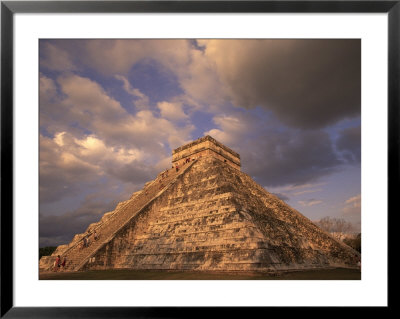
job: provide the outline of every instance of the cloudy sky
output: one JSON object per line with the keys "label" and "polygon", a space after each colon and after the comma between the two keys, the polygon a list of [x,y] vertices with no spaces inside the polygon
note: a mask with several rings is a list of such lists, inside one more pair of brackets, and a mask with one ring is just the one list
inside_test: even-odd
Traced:
{"label": "cloudy sky", "polygon": [[241,154],[242,170],[271,192],[276,194],[311,220],[317,220],[327,216],[346,219],[360,230],[361,174],[360,166],[361,154],[361,44],[358,40],[40,40],[40,247],[68,243],[76,233],[84,232],[89,223],[98,221],[105,212],[112,211],[118,202],[127,199],[161,171],[170,166],[172,149],[208,134]]}

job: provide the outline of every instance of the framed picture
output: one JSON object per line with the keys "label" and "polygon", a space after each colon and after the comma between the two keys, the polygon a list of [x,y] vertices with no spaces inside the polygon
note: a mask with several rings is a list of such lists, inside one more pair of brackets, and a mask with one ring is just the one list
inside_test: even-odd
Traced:
{"label": "framed picture", "polygon": [[[269,311],[277,307],[344,306],[389,306],[388,239],[389,212],[397,208],[393,199],[398,185],[399,53],[399,26],[400,4],[396,1],[133,1],[1,1],[2,92],[1,97],[2,174],[1,213],[1,314],[10,317],[52,317],[61,315],[83,317],[187,317],[194,309],[205,315],[211,306],[216,314],[236,313],[238,305],[244,311]],[[186,208],[185,215],[179,210],[198,183],[212,178],[204,172],[215,172],[214,190],[208,195],[198,194],[197,202],[211,195],[216,206],[202,217],[218,228],[219,213],[225,221],[232,217],[232,228],[225,227],[226,235],[213,236],[214,248],[203,245],[182,246],[181,239],[199,222],[173,229],[174,242],[158,239],[175,222],[194,217]],[[158,277],[142,265],[160,266],[160,257],[173,270],[176,264],[189,268],[203,265],[205,270],[251,271],[256,264],[261,273],[274,263],[274,269],[292,274],[286,278],[242,277],[196,277]],[[129,268],[129,262],[149,272],[138,277],[109,273],[107,278],[76,276],[82,270]],[[330,271],[342,262],[355,271],[339,276],[333,271],[325,277],[290,271],[324,265]],[[131,200],[141,204],[136,220],[127,215],[123,225],[112,220],[116,215],[121,222]],[[251,210],[262,202],[268,202],[264,220]],[[38,263],[39,247],[59,246]],[[240,240],[250,245],[245,257],[234,254]],[[191,168],[198,173],[187,177],[188,184],[177,183]],[[168,256],[173,248],[180,247],[183,257]],[[224,213],[237,204],[241,207],[235,216]],[[346,230],[352,229],[354,236],[342,245]],[[169,216],[152,214],[151,204]],[[227,194],[234,194],[235,199],[219,202]],[[59,273],[69,267],[75,277]],[[276,244],[283,235],[290,244]],[[229,249],[229,258],[216,249]],[[125,246],[134,240],[136,249]],[[202,203],[194,210],[202,211]]]}

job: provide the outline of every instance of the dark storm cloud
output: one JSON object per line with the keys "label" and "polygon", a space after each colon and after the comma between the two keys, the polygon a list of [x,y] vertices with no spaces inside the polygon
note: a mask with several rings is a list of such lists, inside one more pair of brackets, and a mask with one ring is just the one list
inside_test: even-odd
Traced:
{"label": "dark storm cloud", "polygon": [[[78,195],[87,184],[92,182],[97,178],[96,173],[96,167],[89,163],[81,161],[71,154],[61,149],[55,140],[44,136],[40,136],[40,203],[50,202],[54,202],[68,196]],[[64,134],[58,137],[70,145],[75,145],[69,136]]]}
{"label": "dark storm cloud", "polygon": [[348,117],[352,117],[360,114],[361,88],[361,40],[244,40],[240,41],[218,40],[211,40],[207,46],[207,55],[215,61],[220,76],[230,89],[232,98],[237,106],[249,108],[257,106],[261,106],[273,111],[278,118],[287,125],[302,128],[320,128]]}
{"label": "dark storm cloud", "polygon": [[85,231],[89,224],[99,221],[104,213],[111,211],[116,208],[117,201],[106,202],[98,199],[96,200],[88,196],[85,201],[77,210],[71,211],[61,215],[53,215],[45,216],[41,214],[39,219],[40,235],[40,246],[55,246],[60,244],[64,244],[71,241],[74,235]]}
{"label": "dark storm cloud", "polygon": [[134,161],[130,163],[120,166],[121,167],[110,166],[106,168],[106,171],[109,175],[114,177],[123,182],[130,182],[134,181],[136,185],[137,184],[145,183],[150,180],[154,179],[158,172],[156,168],[144,164],[138,161]]}
{"label": "dark storm cloud", "polygon": [[359,126],[345,129],[341,131],[337,141],[336,146],[339,151],[343,152],[343,156],[346,161],[351,162],[360,162],[361,158],[361,127]]}
{"label": "dark storm cloud", "polygon": [[[116,203],[110,199],[123,197],[118,193],[138,190],[158,172],[171,164],[164,160],[171,150],[183,144],[192,137],[194,126],[177,124],[171,119],[183,116],[171,107],[182,100],[201,111],[215,113],[195,122],[197,131],[211,130],[208,119],[212,116],[218,118],[215,138],[241,153],[243,171],[251,175],[263,186],[298,185],[315,181],[337,170],[343,163],[343,158],[351,161],[355,159],[356,137],[351,131],[342,131],[337,141],[335,153],[330,136],[321,129],[344,118],[360,115],[360,41],[346,40],[211,40],[195,45],[181,41],[100,41],[62,41],[40,41],[40,65],[42,73],[40,79],[40,127],[46,132],[40,142],[40,197],[41,202],[40,231],[40,246],[68,243],[74,235],[84,231],[90,223],[98,221],[104,212],[114,210]],[[132,83],[119,81],[122,89],[134,99],[135,112],[129,113],[120,97],[111,95],[116,76],[129,80],[130,69],[144,59],[153,59],[162,67],[171,70],[179,83],[176,92],[183,90],[185,94],[172,100],[166,99],[162,104],[150,105],[152,95],[160,92],[159,87],[149,85],[148,91],[141,91]],[[75,197],[78,202],[89,191],[98,198],[87,197],[76,211],[67,206]],[[251,113],[246,117],[236,116],[235,112]],[[135,103],[139,95],[144,97],[141,105]],[[224,107],[219,103],[234,101],[236,108],[229,103]],[[137,78],[148,76],[143,68]],[[182,114],[190,121],[193,113]],[[283,199],[289,200],[284,194],[276,194]],[[170,107],[167,112],[163,105]]]}
{"label": "dark storm cloud", "polygon": [[297,185],[316,181],[320,178],[334,172],[341,163],[337,158],[334,152],[331,141],[328,134],[322,131],[312,131],[310,132],[304,132],[292,135],[284,134],[273,136],[265,136],[265,140],[259,141],[254,145],[249,144],[243,147],[244,151],[240,151],[242,155],[243,170],[255,178],[257,182],[264,186],[280,186],[289,184],[293,184]]}
{"label": "dark storm cloud", "polygon": [[265,117],[239,112],[226,116],[217,116],[213,120],[219,128],[206,132],[229,147],[238,152],[241,156],[242,170],[251,176],[262,186],[273,187],[288,185],[299,185],[316,181],[338,170],[343,164],[333,146],[333,142],[329,134],[323,130],[307,130],[293,129],[282,126],[273,115]]}

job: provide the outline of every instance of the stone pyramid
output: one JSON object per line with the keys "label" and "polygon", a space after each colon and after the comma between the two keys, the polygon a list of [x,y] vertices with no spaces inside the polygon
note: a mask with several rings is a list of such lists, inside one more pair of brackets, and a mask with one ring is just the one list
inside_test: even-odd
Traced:
{"label": "stone pyramid", "polygon": [[[253,181],[251,177],[240,171],[240,158],[238,154],[208,135],[193,142],[173,150],[173,168],[160,174],[155,180],[147,183],[141,191],[134,193],[130,199],[119,204],[113,212],[106,213],[100,221],[89,226],[85,233],[76,235],[70,244],[59,246],[52,256],[42,258],[40,262],[40,270],[49,270],[57,255],[67,256],[68,260],[66,270],[72,271],[98,269],[137,269],[170,270],[221,271],[273,271],[336,267],[354,267],[359,256],[358,252],[336,240],[294,209]],[[89,247],[82,247],[83,238],[87,235],[91,241]],[[92,238],[95,230],[99,237],[96,241]]]}

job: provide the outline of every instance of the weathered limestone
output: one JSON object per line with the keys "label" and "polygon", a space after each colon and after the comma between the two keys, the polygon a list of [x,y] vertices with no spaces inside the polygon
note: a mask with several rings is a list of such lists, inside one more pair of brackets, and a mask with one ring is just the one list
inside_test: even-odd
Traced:
{"label": "weathered limestone", "polygon": [[179,165],[184,162],[188,158],[213,157],[218,159],[239,170],[241,165],[240,162],[240,155],[211,137],[207,135],[192,142],[173,150],[173,157],[172,162],[174,166]]}
{"label": "weathered limestone", "polygon": [[[144,188],[141,192],[117,207],[111,217],[103,223],[100,233],[101,239],[94,246],[78,250],[71,248],[65,252],[73,262],[68,266],[70,270],[122,268],[131,269],[189,270],[204,271],[272,271],[332,267],[354,267],[359,254],[348,246],[336,240],[320,229],[308,219],[254,182],[250,177],[239,170],[233,164],[223,160],[211,153],[184,165],[179,172],[170,169],[168,184],[159,192],[151,188],[161,183],[157,179]],[[194,150],[201,142],[175,151],[177,161],[193,156],[191,152],[183,152],[188,149]]]}
{"label": "weathered limestone", "polygon": [[[60,246],[52,256],[40,259],[39,269],[43,271],[51,269],[53,263],[57,254],[65,256],[68,256],[67,270],[79,270],[96,251],[115,236],[118,231],[132,218],[137,214],[141,212],[171,185],[175,182],[177,177],[185,172],[194,162],[190,162],[178,171],[171,169],[164,173],[160,173],[156,179],[146,184],[142,191],[134,193],[129,200],[119,203],[113,212],[106,213],[98,223],[90,224],[85,233],[75,235],[71,243],[63,246],[61,251]],[[90,243],[89,247],[84,247],[83,243],[85,237],[89,239]],[[99,238],[95,241],[94,230]]]}

